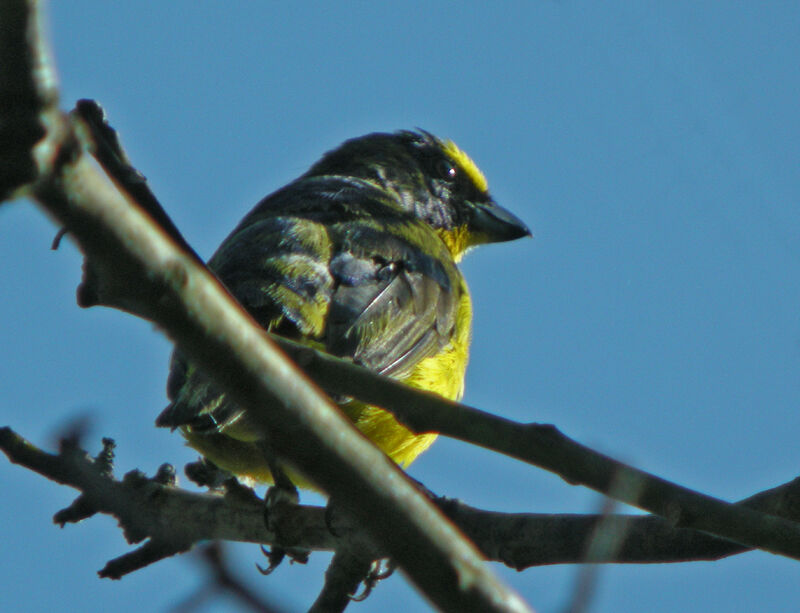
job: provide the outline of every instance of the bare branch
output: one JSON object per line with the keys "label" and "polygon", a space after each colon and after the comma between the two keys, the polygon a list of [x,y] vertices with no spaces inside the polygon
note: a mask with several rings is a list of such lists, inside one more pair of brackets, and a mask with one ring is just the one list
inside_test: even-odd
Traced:
{"label": "bare branch", "polygon": [[47,127],[58,113],[58,94],[57,85],[46,41],[42,35],[42,15],[37,1],[10,0],[0,3],[0,102],[0,203],[18,188],[32,182],[37,175],[38,164],[34,147],[45,135]]}
{"label": "bare branch", "polygon": [[[267,531],[263,518],[263,502],[254,495],[245,497],[239,489],[226,495],[193,493],[146,477],[138,471],[128,472],[121,481],[104,471],[81,450],[70,445],[64,446],[57,455],[44,452],[8,428],[0,428],[0,447],[11,461],[31,469],[46,477],[79,490],[84,512],[71,518],[59,512],[54,520],[58,523],[79,521],[94,513],[104,513],[117,517],[129,543],[136,543],[148,538],[175,543],[184,550],[195,543],[207,540],[226,540],[259,543],[273,543],[276,536]],[[312,549],[333,550],[338,541],[327,529],[324,509],[318,507],[298,506],[293,513],[292,521],[282,525],[282,536],[290,541],[290,545]]]}
{"label": "bare branch", "polygon": [[[72,518],[57,513],[55,522],[78,521],[96,512],[116,516],[130,543],[165,535],[182,535],[177,541],[185,546],[213,539],[258,543],[274,543],[275,536],[267,531],[263,519],[263,503],[251,492],[243,488],[231,488],[224,495],[192,493],[176,487],[160,478],[149,479],[135,471],[128,473],[121,482],[81,450],[67,445],[58,455],[46,453],[7,428],[0,428],[0,447],[13,462],[34,470],[46,477],[79,490],[84,512]],[[617,549],[594,555],[594,563],[634,563],[712,560],[747,551],[746,547],[689,529],[673,527],[663,518],[620,514],[598,515],[503,513],[476,509],[456,500],[440,498],[435,503],[478,546],[485,556],[519,570],[533,566],[585,561],[586,545],[600,526],[611,535],[623,535]],[[334,535],[329,529],[330,520],[324,508],[298,505],[280,526],[284,545],[311,550],[340,550],[346,545],[353,548],[353,539],[363,538],[352,523],[333,521]],[[739,504],[793,520],[800,519],[800,478],[743,500]],[[386,554],[375,551],[366,557],[377,558]],[[127,567],[128,573],[137,567]]]}
{"label": "bare branch", "polygon": [[274,338],[314,380],[331,393],[355,396],[365,402],[383,407],[414,433],[434,432],[488,448],[553,472],[573,485],[584,485],[618,500],[665,518],[670,525],[698,530],[752,547],[800,560],[800,525],[699,493],[613,459],[571,439],[549,424],[521,424],[402,384],[349,362],[287,340]]}

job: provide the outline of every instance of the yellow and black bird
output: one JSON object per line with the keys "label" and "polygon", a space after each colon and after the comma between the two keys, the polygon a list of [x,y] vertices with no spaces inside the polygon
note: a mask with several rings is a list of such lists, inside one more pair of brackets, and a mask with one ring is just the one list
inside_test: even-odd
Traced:
{"label": "yellow and black bird", "polygon": [[[262,200],[241,222],[210,259],[209,266],[249,313],[268,331],[300,341],[411,385],[455,400],[461,397],[470,341],[472,312],[469,291],[457,264],[468,249],[479,244],[512,240],[531,234],[525,224],[491,199],[485,178],[472,160],[451,141],[444,141],[422,130],[371,134],[348,141],[325,155],[301,177]],[[237,475],[269,483],[273,479],[255,430],[248,422],[247,411],[225,395],[205,373],[174,352],[167,388],[171,403],[157,419],[158,426],[180,427],[188,443],[216,465]],[[339,405],[357,428],[395,461],[405,467],[434,441],[436,434],[413,435],[384,410],[347,399]]]}

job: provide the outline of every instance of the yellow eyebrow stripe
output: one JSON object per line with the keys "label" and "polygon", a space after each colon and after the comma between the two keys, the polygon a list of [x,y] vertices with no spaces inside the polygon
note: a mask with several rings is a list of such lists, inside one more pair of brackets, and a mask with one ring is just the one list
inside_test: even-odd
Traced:
{"label": "yellow eyebrow stripe", "polygon": [[451,140],[447,140],[442,143],[442,148],[461,168],[467,175],[477,188],[482,192],[488,192],[488,183],[484,175],[470,157],[463,151]]}

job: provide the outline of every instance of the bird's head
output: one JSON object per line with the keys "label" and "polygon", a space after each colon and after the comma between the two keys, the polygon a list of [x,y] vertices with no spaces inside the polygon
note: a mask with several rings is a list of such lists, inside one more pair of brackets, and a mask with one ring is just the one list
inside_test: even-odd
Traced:
{"label": "bird's head", "polygon": [[508,241],[530,235],[530,231],[524,223],[509,211],[497,205],[489,193],[486,179],[472,159],[451,141],[440,139],[424,130],[389,133],[375,133],[346,141],[338,148],[329,152],[307,172],[305,176],[338,175],[355,177],[366,180],[395,195],[400,208],[427,223],[437,231],[457,262],[470,247],[485,243]]}

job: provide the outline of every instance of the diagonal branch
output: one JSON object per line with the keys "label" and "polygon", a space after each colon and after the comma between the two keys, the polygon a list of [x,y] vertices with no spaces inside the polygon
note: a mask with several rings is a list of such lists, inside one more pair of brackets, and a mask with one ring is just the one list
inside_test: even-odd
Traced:
{"label": "diagonal branch", "polygon": [[414,389],[347,361],[285,339],[273,338],[311,377],[330,393],[354,396],[365,402],[383,407],[414,433],[434,432],[491,449],[555,473],[572,485],[584,485],[618,500],[662,517],[675,526],[703,531],[744,545],[800,559],[800,526],[784,519],[731,503],[694,491],[618,461],[574,441],[549,424],[518,423],[469,406],[451,401],[429,392]]}
{"label": "diagonal branch", "polygon": [[40,34],[42,17],[38,1],[28,2],[0,2],[0,100],[0,203],[35,179],[40,163],[37,159],[43,148],[34,149],[34,145],[42,139],[58,114],[58,89],[52,65],[48,60],[49,52],[46,41]]}

